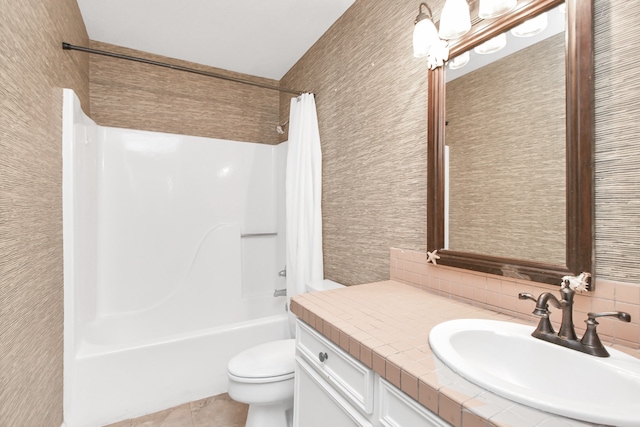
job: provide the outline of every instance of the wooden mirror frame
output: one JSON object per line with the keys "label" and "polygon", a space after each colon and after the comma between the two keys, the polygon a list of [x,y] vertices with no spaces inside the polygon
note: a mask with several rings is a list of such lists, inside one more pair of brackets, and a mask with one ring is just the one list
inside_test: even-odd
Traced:
{"label": "wooden mirror frame", "polygon": [[[594,169],[593,165],[594,137],[594,94],[593,71],[594,67],[593,28],[593,0],[566,0],[566,29],[565,33],[566,71],[566,265],[553,264],[456,251],[445,249],[444,204],[445,82],[445,66],[429,71],[428,80],[429,93],[428,112],[427,251],[437,250],[440,257],[438,264],[544,283],[560,285],[562,276],[588,272],[594,274],[595,259],[594,242]],[[468,34],[450,46],[450,59],[455,56],[525,21],[530,17],[551,9],[561,4],[564,0],[521,0],[515,10],[505,16],[477,23]]]}

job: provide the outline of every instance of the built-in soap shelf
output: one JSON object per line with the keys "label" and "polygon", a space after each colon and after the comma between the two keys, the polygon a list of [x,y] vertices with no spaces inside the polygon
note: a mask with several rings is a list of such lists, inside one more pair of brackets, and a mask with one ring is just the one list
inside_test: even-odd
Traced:
{"label": "built-in soap shelf", "polygon": [[244,233],[239,236],[242,238],[247,238],[266,237],[271,237],[276,236],[279,234],[276,232],[267,232],[263,233]]}

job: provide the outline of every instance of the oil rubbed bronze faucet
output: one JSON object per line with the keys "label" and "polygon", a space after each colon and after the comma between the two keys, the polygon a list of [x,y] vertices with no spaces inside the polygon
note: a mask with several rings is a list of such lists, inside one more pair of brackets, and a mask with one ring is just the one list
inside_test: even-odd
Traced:
{"label": "oil rubbed bronze faucet", "polygon": [[[577,276],[563,276],[560,292],[561,300],[549,292],[544,292],[537,298],[527,292],[518,294],[519,299],[532,299],[536,304],[533,314],[541,318],[536,329],[531,335],[536,338],[588,354],[600,357],[608,357],[609,354],[601,342],[597,334],[596,328],[598,324],[595,318],[608,316],[615,317],[624,322],[629,322],[631,318],[629,314],[625,312],[588,313],[588,319],[584,321],[588,326],[581,340],[577,339],[573,322],[573,301],[576,290],[582,291],[588,289],[589,273],[582,273]],[[549,303],[562,311],[562,319],[559,333],[555,332],[549,318]]]}

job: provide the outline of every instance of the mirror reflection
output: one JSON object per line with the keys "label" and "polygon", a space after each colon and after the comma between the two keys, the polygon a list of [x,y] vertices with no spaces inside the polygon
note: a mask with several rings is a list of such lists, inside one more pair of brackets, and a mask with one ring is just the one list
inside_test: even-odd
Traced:
{"label": "mirror reflection", "polygon": [[449,61],[445,73],[446,82],[445,199],[445,248],[457,251],[562,265],[566,264],[566,125],[564,12],[558,7],[535,18],[545,25],[540,32],[529,22],[504,33]]}

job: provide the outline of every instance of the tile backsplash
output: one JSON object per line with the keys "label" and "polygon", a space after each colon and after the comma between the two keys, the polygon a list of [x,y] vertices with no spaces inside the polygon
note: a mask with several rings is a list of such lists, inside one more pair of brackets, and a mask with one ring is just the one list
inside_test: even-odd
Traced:
{"label": "tile backsplash", "polygon": [[[439,265],[427,264],[426,252],[391,248],[390,253],[390,279],[409,284],[460,301],[535,322],[539,319],[531,314],[534,308],[532,301],[518,299],[517,295],[521,292],[527,292],[536,296],[543,292],[558,292],[559,286],[550,285]],[[576,329],[581,334],[585,328],[584,321],[588,312],[625,311],[631,315],[631,322],[627,323],[611,318],[600,319],[598,331],[603,343],[611,345],[621,345],[636,349],[640,348],[640,285],[595,278],[595,291],[576,295],[574,307],[574,321]],[[558,326],[560,319],[560,311],[552,308],[552,321]]]}

